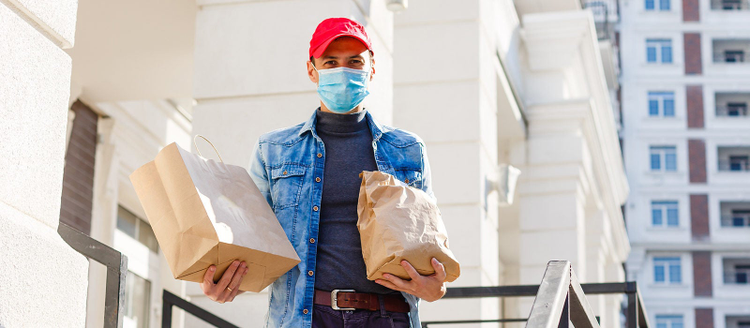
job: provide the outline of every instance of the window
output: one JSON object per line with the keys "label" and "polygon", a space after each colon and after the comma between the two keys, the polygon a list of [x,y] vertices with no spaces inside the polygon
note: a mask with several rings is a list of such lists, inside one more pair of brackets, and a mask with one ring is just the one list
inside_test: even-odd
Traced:
{"label": "window", "polygon": [[731,226],[736,227],[746,227],[750,226],[750,210],[733,210],[732,213],[731,222]]}
{"label": "window", "polygon": [[158,244],[152,228],[147,222],[141,219],[131,212],[121,206],[118,206],[117,223],[117,229],[128,235],[132,238],[137,240],[154,252],[158,254]]}
{"label": "window", "polygon": [[649,39],[646,41],[647,53],[647,63],[672,63],[672,49],[671,40],[667,39]]}
{"label": "window", "polygon": [[652,213],[652,222],[653,226],[658,227],[679,227],[679,222],[678,201],[652,201],[651,205]]}
{"label": "window", "polygon": [[748,169],[750,161],[750,157],[748,156],[730,156],[729,159],[730,167],[730,171],[748,171]]}
{"label": "window", "polygon": [[747,103],[734,102],[730,102],[728,103],[727,104],[727,116],[746,116],[747,114]]}
{"label": "window", "polygon": [[742,9],[741,0],[722,0],[722,9],[725,10],[740,10]]}
{"label": "window", "polygon": [[744,264],[738,264],[734,267],[735,271],[734,273],[735,279],[735,283],[740,284],[748,284],[748,278],[750,275],[750,265]]}
{"label": "window", "polygon": [[725,50],[724,52],[725,58],[725,62],[730,63],[739,63],[744,62],[744,51],[740,50]]}
{"label": "window", "polygon": [[654,257],[654,283],[673,284],[681,284],[681,259],[678,257]]}
{"label": "window", "polygon": [[683,328],[684,326],[683,319],[683,315],[656,315],[656,328]]}
{"label": "window", "polygon": [[129,271],[128,270],[126,279],[125,296],[123,319],[123,327],[130,327],[144,328],[149,326],[150,297],[151,293],[151,282]]}
{"label": "window", "polygon": [[674,92],[648,92],[648,100],[649,116],[654,117],[662,116],[665,117],[674,117]]}
{"label": "window", "polygon": [[676,147],[672,146],[651,146],[650,149],[650,163],[651,171],[676,171]]}
{"label": "window", "polygon": [[670,0],[645,0],[645,9],[649,11],[657,10],[656,6],[658,5],[658,9],[661,11],[669,11],[670,9],[670,4],[671,6]]}

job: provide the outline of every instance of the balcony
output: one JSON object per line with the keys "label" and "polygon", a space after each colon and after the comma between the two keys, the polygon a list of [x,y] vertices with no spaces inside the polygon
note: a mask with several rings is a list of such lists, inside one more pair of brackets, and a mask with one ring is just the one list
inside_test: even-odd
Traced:
{"label": "balcony", "polygon": [[723,258],[724,284],[739,285],[748,285],[750,282],[750,258]]}
{"label": "balcony", "polygon": [[750,146],[720,146],[718,149],[718,171],[723,172],[750,172]]}
{"label": "balcony", "polygon": [[750,93],[716,93],[715,97],[716,111],[716,117],[748,117],[748,104],[750,104]]}
{"label": "balcony", "polygon": [[722,39],[718,40],[713,40],[713,63],[731,64],[736,65],[749,63],[748,53],[750,53],[750,39]]}
{"label": "balcony", "polygon": [[711,9],[719,11],[739,11],[750,10],[750,5],[748,0],[711,0]]}
{"label": "balcony", "polygon": [[721,227],[744,228],[750,227],[750,202],[728,202],[724,201],[720,203],[721,219]]}
{"label": "balcony", "polygon": [[727,315],[726,318],[726,328],[750,328],[750,316],[744,315]]}
{"label": "balcony", "polygon": [[615,23],[616,25],[619,21],[619,6],[617,0],[581,0],[581,4],[582,8],[592,10],[598,39],[601,40],[614,40]]}

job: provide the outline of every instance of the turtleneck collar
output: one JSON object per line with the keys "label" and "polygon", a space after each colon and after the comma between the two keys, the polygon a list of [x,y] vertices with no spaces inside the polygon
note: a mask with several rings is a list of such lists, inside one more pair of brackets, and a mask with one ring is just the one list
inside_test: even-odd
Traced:
{"label": "turtleneck collar", "polygon": [[316,112],[316,129],[320,131],[332,133],[351,133],[369,129],[366,117],[366,111],[362,110],[358,112],[349,114],[339,114],[327,112],[317,109]]}

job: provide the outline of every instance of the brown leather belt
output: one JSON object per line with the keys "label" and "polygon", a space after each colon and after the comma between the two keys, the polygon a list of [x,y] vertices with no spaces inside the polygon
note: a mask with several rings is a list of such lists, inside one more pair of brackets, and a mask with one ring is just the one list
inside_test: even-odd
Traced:
{"label": "brown leather belt", "polygon": [[345,310],[364,309],[372,311],[380,310],[380,304],[378,297],[383,297],[383,302],[385,306],[385,310],[392,312],[409,313],[410,307],[401,294],[386,295],[382,295],[371,293],[359,293],[352,290],[336,290],[329,292],[319,290],[315,290],[314,299],[314,304],[329,306],[337,310]]}

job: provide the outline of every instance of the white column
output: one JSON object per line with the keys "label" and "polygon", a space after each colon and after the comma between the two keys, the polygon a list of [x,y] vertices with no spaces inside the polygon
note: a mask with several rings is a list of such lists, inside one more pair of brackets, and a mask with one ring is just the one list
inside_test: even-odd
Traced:
{"label": "white column", "polygon": [[[552,259],[565,259],[571,262],[580,282],[601,282],[613,277],[610,270],[623,271],[612,267],[626,259],[629,248],[620,209],[628,193],[610,100],[591,14],[584,11],[566,11],[523,15],[524,29],[522,33],[528,57],[524,88],[525,92],[526,114],[529,124],[525,165],[519,186],[520,225],[519,258],[519,283],[524,284],[539,284],[547,262]],[[593,309],[607,322],[612,322],[618,312],[608,297],[590,297]],[[528,300],[520,302],[517,315],[526,315],[532,303]]]}
{"label": "white column", "polygon": [[72,46],[75,28],[77,0],[64,0],[51,2],[13,0],[0,2],[0,93],[0,169],[0,268],[0,281],[4,282],[0,292],[0,327],[82,327],[85,323],[88,261],[66,244],[57,233],[59,218],[65,150],[68,101],[70,92],[71,58],[62,50]]}
{"label": "white column", "polygon": [[[347,17],[364,24],[373,45],[376,72],[370,88],[371,94],[365,101],[365,106],[381,123],[390,124],[392,107],[392,55],[393,14],[387,10],[384,0],[336,0],[314,1],[299,0],[253,1],[221,0],[198,0],[199,9],[196,20],[194,97],[198,103],[194,110],[193,134],[201,134],[212,140],[227,163],[248,167],[254,142],[261,134],[300,123],[308,119],[319,105],[315,84],[309,81],[306,71],[310,39],[318,23],[328,17]],[[267,293],[239,295],[232,304],[219,305],[204,297],[197,284],[188,283],[187,293],[195,303],[224,318],[244,327],[261,327],[267,310]],[[186,327],[202,327],[202,323],[192,318],[186,318]]]}
{"label": "white column", "polygon": [[[490,22],[484,22],[494,30],[484,30],[481,12],[483,1],[451,1],[411,0],[407,11],[396,16],[394,56],[394,126],[417,133],[425,140],[432,169],[433,186],[449,235],[451,249],[461,264],[461,276],[448,287],[498,285],[501,268],[498,251],[498,211],[496,195],[486,190],[487,181],[494,179],[497,162],[497,104],[495,66],[495,26]],[[423,321],[495,319],[499,317],[499,300],[495,298],[444,300],[433,303],[422,302],[420,315]]]}

